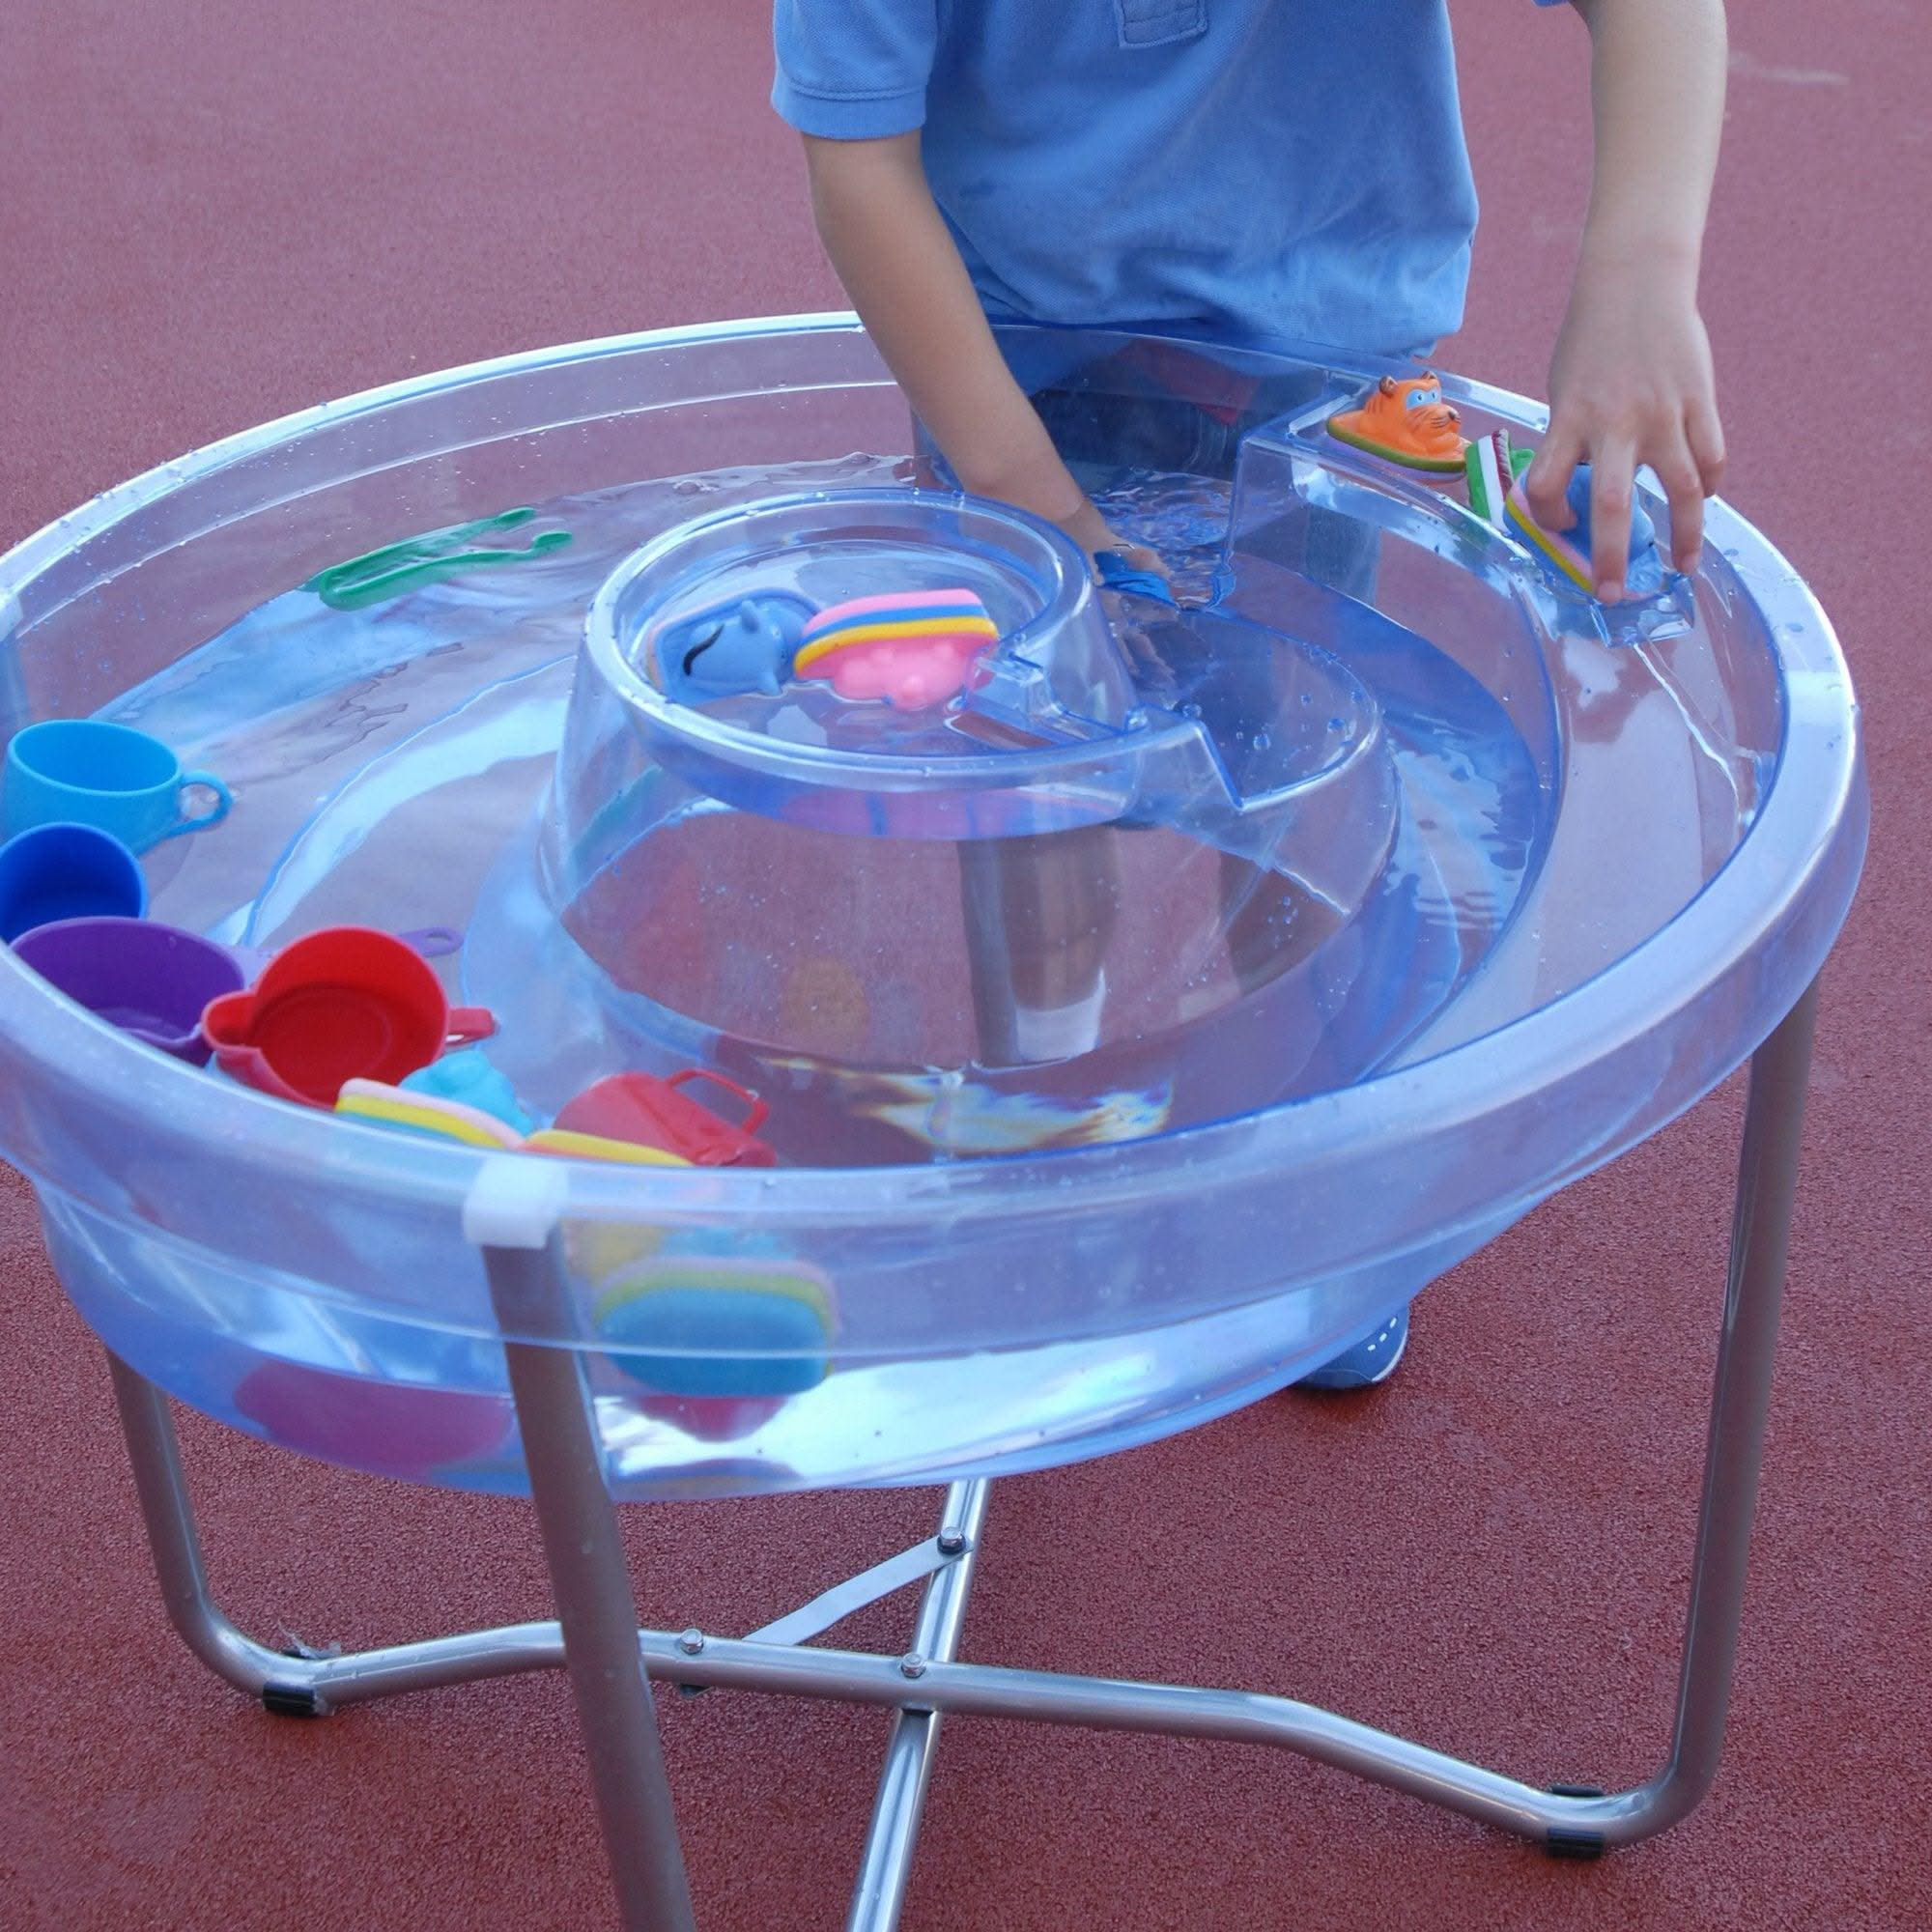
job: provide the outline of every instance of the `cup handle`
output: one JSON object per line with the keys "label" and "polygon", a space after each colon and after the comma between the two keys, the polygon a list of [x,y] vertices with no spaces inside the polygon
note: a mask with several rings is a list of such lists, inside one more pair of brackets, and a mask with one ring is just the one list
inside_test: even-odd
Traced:
{"label": "cup handle", "polygon": [[449,1011],[446,1029],[446,1044],[467,1044],[492,1036],[497,1030],[497,1019],[489,1009],[480,1008],[453,1008]]}
{"label": "cup handle", "polygon": [[195,770],[183,773],[177,794],[195,785],[213,792],[215,803],[212,809],[199,816],[182,818],[162,836],[171,837],[210,827],[225,818],[232,807],[232,795],[224,782],[211,773]]}
{"label": "cup handle", "polygon": [[739,1124],[740,1131],[754,1135],[769,1116],[769,1105],[759,1096],[737,1082],[707,1068],[689,1068],[673,1074],[664,1083],[674,1090],[693,1081],[703,1081],[718,1087],[744,1102],[747,1109],[746,1116]]}
{"label": "cup handle", "polygon": [[436,926],[403,931],[396,936],[427,958],[432,959],[448,955],[460,951],[464,943],[465,935],[461,929],[443,926]]}

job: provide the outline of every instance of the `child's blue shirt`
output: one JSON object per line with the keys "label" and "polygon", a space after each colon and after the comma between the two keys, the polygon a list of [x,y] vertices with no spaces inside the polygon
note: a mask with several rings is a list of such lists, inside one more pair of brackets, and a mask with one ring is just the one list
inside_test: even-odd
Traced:
{"label": "child's blue shirt", "polygon": [[1254,344],[1295,340],[1395,355],[1427,345],[1460,326],[1477,208],[1460,112],[1445,0],[775,0],[776,109],[802,132],[836,139],[876,138],[922,128],[925,171],[989,313],[1059,324],[1146,326]]}

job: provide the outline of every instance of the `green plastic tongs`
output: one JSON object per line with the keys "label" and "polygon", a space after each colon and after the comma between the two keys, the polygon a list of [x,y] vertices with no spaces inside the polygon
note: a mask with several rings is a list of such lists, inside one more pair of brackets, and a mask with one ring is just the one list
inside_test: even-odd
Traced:
{"label": "green plastic tongs", "polygon": [[473,569],[528,561],[570,544],[571,532],[557,528],[536,533],[525,549],[479,544],[476,540],[523,526],[538,514],[526,505],[485,519],[430,531],[367,553],[323,570],[303,585],[334,610],[354,611],[412,588]]}

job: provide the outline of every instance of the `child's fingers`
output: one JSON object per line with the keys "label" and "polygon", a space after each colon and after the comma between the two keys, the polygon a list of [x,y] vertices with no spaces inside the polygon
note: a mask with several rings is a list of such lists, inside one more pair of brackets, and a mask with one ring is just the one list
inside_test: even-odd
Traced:
{"label": "child's fingers", "polygon": [[1173,572],[1156,551],[1143,546],[1124,544],[1117,546],[1119,553],[1132,568],[1156,574],[1164,580],[1171,580]]}
{"label": "child's fingers", "polygon": [[1619,439],[1592,452],[1590,543],[1596,595],[1605,603],[1618,603],[1624,591],[1630,537],[1632,497],[1634,485],[1635,454],[1633,442]]}
{"label": "child's fingers", "polygon": [[1696,465],[1705,495],[1717,495],[1720,491],[1726,465],[1726,454],[1722,429],[1714,405],[1705,399],[1692,404],[1687,412],[1686,429],[1690,451]]}
{"label": "child's fingers", "polygon": [[1568,414],[1557,412],[1524,478],[1523,490],[1538,523],[1548,529],[1562,530],[1576,523],[1566,497],[1574,470],[1584,454],[1585,439]]}
{"label": "child's fingers", "polygon": [[1701,470],[1687,441],[1679,438],[1669,449],[1652,456],[1651,465],[1664,488],[1669,504],[1673,562],[1678,570],[1688,573],[1696,569],[1700,558],[1703,533],[1705,488]]}

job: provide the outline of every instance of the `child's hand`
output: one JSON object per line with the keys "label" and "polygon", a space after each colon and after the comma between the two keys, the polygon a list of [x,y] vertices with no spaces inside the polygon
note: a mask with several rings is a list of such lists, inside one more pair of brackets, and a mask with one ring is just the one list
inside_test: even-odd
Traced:
{"label": "child's hand", "polygon": [[1154,573],[1164,581],[1171,579],[1171,572],[1156,552],[1143,546],[1125,543],[1115,534],[1091,500],[1083,497],[1081,504],[1071,515],[1055,519],[1057,526],[1085,551],[1091,559],[1107,551],[1116,552],[1132,569]]}
{"label": "child's hand", "polygon": [[1591,464],[1591,526],[1596,593],[1608,603],[1623,594],[1634,471],[1647,463],[1668,494],[1673,561],[1682,572],[1695,569],[1700,554],[1705,497],[1719,489],[1725,461],[1709,346],[1692,294],[1638,265],[1600,270],[1585,262],[1550,365],[1550,428],[1524,483],[1530,506],[1545,526],[1562,530],[1575,522],[1564,497],[1575,467],[1586,454]]}
{"label": "child's hand", "polygon": [[1727,56],[1724,0],[1573,0],[1591,35],[1595,167],[1578,273],[1550,371],[1551,426],[1525,484],[1532,511],[1548,528],[1568,528],[1574,521],[1565,498],[1575,466],[1586,452],[1592,464],[1591,522],[1595,591],[1608,602],[1621,596],[1626,576],[1631,495],[1637,466],[1650,464],[1669,497],[1673,560],[1683,570],[1695,568],[1701,546],[1704,497],[1719,486],[1724,460],[1709,347],[1696,305],[1697,269],[1721,129]]}

